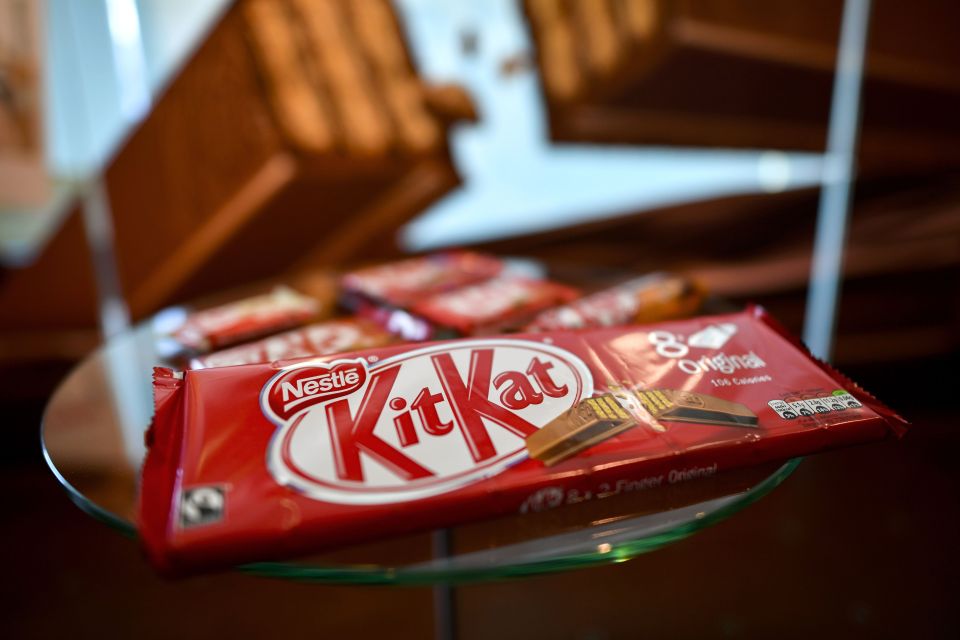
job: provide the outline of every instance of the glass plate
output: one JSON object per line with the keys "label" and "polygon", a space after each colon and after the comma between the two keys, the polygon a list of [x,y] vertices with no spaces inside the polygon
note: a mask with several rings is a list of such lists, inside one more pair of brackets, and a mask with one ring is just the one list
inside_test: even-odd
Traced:
{"label": "glass plate", "polygon": [[[353,584],[429,584],[499,579],[554,572],[624,561],[682,539],[728,517],[763,497],[790,475],[800,462],[799,458],[782,464],[736,471],[652,491],[635,491],[528,515],[506,517],[422,535],[390,540],[291,562],[262,562],[238,567],[239,571],[268,577],[317,582]],[[166,361],[167,346],[160,337],[186,313],[181,309],[171,309],[113,339],[82,361],[56,390],[46,408],[41,432],[46,461],[73,501],[86,513],[131,537],[137,536],[133,522],[138,472],[145,453],[143,435],[152,415],[151,368]]]}

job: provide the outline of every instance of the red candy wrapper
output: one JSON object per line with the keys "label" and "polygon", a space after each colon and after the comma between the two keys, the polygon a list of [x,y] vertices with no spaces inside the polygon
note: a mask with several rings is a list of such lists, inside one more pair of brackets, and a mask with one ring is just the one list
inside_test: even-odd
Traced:
{"label": "red candy wrapper", "polygon": [[691,282],[679,276],[663,273],[654,273],[633,279],[584,297],[562,306],[549,309],[537,315],[524,330],[529,331],[549,331],[616,326],[637,322],[653,322],[692,315],[700,307],[704,293]]}
{"label": "red candy wrapper", "polygon": [[903,434],[907,423],[849,381],[811,357],[760,308],[739,313],[623,328],[506,336],[391,347],[312,360],[188,371],[155,370],[156,410],[141,485],[138,528],[149,559],[163,574],[176,575],[252,561],[289,557],[381,537],[446,526],[505,513],[537,510],[566,496],[603,495],[623,486],[671,484],[735,468]]}
{"label": "red candy wrapper", "polygon": [[453,328],[463,335],[488,335],[521,326],[537,312],[575,299],[580,294],[576,289],[545,280],[537,280],[516,276],[503,276],[486,281],[431,296],[412,305],[409,311],[433,325]]}
{"label": "red candy wrapper", "polygon": [[426,296],[492,278],[502,271],[503,263],[495,257],[467,251],[456,251],[434,254],[366,268],[345,274],[340,282],[347,297],[359,297],[397,307],[404,307]]}
{"label": "red candy wrapper", "polygon": [[282,333],[257,341],[194,358],[190,362],[190,368],[197,369],[269,362],[311,356],[320,356],[381,346],[394,342],[393,336],[371,321],[358,318],[348,318],[318,323]]}
{"label": "red candy wrapper", "polygon": [[228,346],[299,325],[315,317],[322,306],[316,299],[301,294],[287,287],[277,286],[269,293],[252,297],[190,314],[184,324],[172,335],[182,345],[194,351],[203,352]]}

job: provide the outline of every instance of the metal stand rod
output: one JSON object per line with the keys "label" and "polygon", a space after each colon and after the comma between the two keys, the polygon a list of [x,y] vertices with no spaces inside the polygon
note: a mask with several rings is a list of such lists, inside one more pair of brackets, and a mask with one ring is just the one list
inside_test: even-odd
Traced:
{"label": "metal stand rod", "polygon": [[[455,594],[455,588],[450,583],[438,583],[433,588],[434,618],[434,636],[436,640],[454,640],[456,636],[457,622]],[[452,535],[449,529],[436,530],[432,535],[433,554],[435,558],[448,558],[452,551]]]}
{"label": "metal stand rod", "polygon": [[85,185],[82,201],[82,213],[87,242],[90,251],[97,289],[101,330],[103,337],[107,339],[129,328],[130,320],[119,277],[114,249],[112,216],[108,195],[104,186],[102,177],[96,176]]}
{"label": "metal stand rod", "polygon": [[860,109],[860,93],[870,12],[870,0],[845,0],[835,73],[828,132],[827,150],[824,165],[803,334],[804,340],[814,355],[826,361],[831,357],[836,319],[836,309],[842,277],[842,265],[858,134]]}
{"label": "metal stand rod", "polygon": [[[83,86],[94,86],[87,65],[77,64],[75,70],[79,84],[75,87],[82,95],[72,106],[80,115],[79,120],[88,124],[80,130],[80,149],[69,149],[70,172],[85,176],[81,190],[81,214],[95,278],[101,332],[105,340],[129,328],[130,319],[119,276],[114,248],[113,219],[109,198],[99,166],[103,159],[92,158],[91,149],[96,147],[89,131],[97,130],[95,114],[90,110],[82,90]],[[127,104],[121,105],[127,117],[138,119],[145,114],[149,106],[149,95],[142,80],[143,72],[137,77],[137,68],[129,67],[120,79],[122,92],[129,89],[124,81],[134,78],[138,85],[136,111],[130,111]],[[62,3],[68,18],[65,47],[67,53],[77,56],[80,50],[78,35],[82,28],[80,3]],[[106,9],[115,13],[108,20],[117,18],[117,11],[134,10],[133,21],[138,25],[135,4],[127,0],[113,0]],[[125,44],[140,48],[139,61],[142,68],[142,46],[137,25],[136,42]],[[112,45],[115,61],[120,53],[115,35],[111,33]],[[128,47],[122,55],[137,54]],[[122,17],[130,17],[128,13]]]}

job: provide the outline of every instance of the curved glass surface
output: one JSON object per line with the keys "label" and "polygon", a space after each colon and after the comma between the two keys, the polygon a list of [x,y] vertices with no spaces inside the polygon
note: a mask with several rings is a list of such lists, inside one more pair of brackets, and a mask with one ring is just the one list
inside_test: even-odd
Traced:
{"label": "curved glass surface", "polygon": [[[238,568],[241,572],[270,577],[315,582],[357,584],[415,584],[448,583],[518,577],[618,562],[622,562],[684,538],[726,518],[766,495],[792,473],[801,460],[797,459],[787,463],[737,471],[653,491],[637,491],[532,514],[512,516],[454,528],[430,534],[400,538],[290,562],[255,563]],[[151,368],[164,361],[162,336],[165,324],[178,321],[183,312],[175,308],[110,341],[79,364],[54,393],[46,409],[42,429],[43,452],[50,467],[73,501],[86,513],[131,537],[135,537],[134,513],[138,471],[145,453],[142,437],[152,415]],[[433,553],[436,548],[450,548],[450,553]]]}

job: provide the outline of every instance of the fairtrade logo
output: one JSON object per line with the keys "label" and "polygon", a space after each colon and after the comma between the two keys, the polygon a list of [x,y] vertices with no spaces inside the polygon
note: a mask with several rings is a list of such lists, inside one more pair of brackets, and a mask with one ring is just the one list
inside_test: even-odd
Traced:
{"label": "fairtrade logo", "polygon": [[261,393],[262,412],[279,426],[268,452],[268,467],[276,480],[316,499],[345,504],[375,504],[407,501],[450,491],[499,473],[526,456],[524,439],[593,393],[592,378],[586,364],[564,350],[538,342],[492,338],[419,348],[369,365],[361,360],[298,364],[278,374],[265,385]]}

